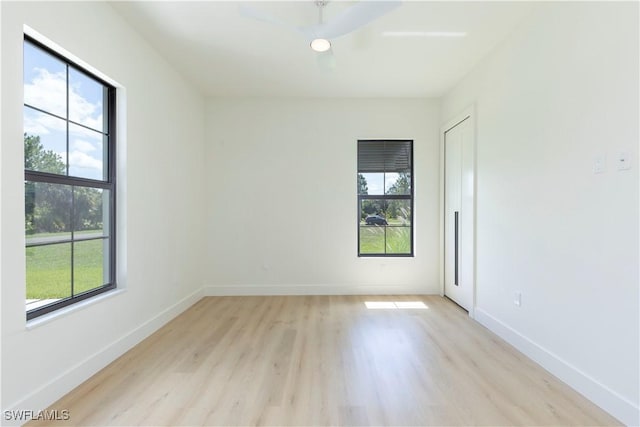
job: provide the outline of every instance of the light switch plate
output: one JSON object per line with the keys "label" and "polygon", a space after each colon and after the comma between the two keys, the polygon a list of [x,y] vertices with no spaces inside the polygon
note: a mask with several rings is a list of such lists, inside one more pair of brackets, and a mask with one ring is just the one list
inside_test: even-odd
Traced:
{"label": "light switch plate", "polygon": [[629,152],[622,151],[618,153],[617,160],[617,168],[619,171],[631,169],[631,161]]}

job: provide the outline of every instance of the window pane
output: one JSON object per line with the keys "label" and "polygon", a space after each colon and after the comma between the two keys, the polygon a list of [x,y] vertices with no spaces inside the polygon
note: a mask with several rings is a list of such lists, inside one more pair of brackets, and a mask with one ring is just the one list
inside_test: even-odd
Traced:
{"label": "window pane", "polygon": [[25,185],[25,231],[28,245],[56,242],[71,238],[71,186],[27,181]]}
{"label": "window pane", "polygon": [[72,176],[100,180],[104,180],[104,170],[103,141],[103,134],[69,123],[69,175]]}
{"label": "window pane", "polygon": [[66,122],[50,115],[39,112],[28,107],[24,107],[23,113],[24,123],[24,143],[25,169],[35,171],[66,175],[67,148],[66,147]]}
{"label": "window pane", "polygon": [[74,295],[100,287],[109,282],[107,277],[105,277],[105,262],[108,266],[108,261],[104,256],[110,252],[104,247],[108,245],[108,239],[98,239],[76,242],[74,244]]}
{"label": "window pane", "polygon": [[411,227],[399,226],[390,226],[386,228],[386,253],[391,254],[411,254]]}
{"label": "window pane", "polygon": [[71,296],[71,243],[63,243],[43,246],[31,247],[26,247],[26,270],[27,300],[37,300],[66,298]]}
{"label": "window pane", "polygon": [[384,182],[384,173],[360,173],[359,177],[359,191],[367,190],[367,192],[359,194],[378,195],[383,195],[385,187]]}
{"label": "window pane", "polygon": [[388,227],[371,225],[360,225],[360,240],[359,245],[361,254],[381,254],[385,252],[385,228]]}
{"label": "window pane", "polygon": [[386,209],[384,213],[389,225],[400,225],[407,226],[411,224],[411,205],[410,200],[386,200]]}
{"label": "window pane", "polygon": [[411,176],[409,172],[392,172],[385,174],[385,194],[392,195],[411,195]]}
{"label": "window pane", "polygon": [[107,102],[104,102],[106,93],[105,87],[100,83],[70,66],[69,71],[69,118],[70,120],[81,124],[101,132],[106,132],[105,126],[106,112],[104,108]]}
{"label": "window pane", "polygon": [[66,99],[66,64],[43,50],[28,42],[24,42],[24,103],[50,113],[66,118],[66,112],[67,108]]}
{"label": "window pane", "polygon": [[411,225],[411,201],[407,199],[394,200],[384,199],[366,199],[361,201],[361,221],[381,225],[387,225],[382,223],[382,219],[390,225]]}
{"label": "window pane", "polygon": [[109,190],[84,187],[74,187],[74,236],[75,240],[108,236],[109,232],[108,227],[108,219],[109,213],[108,209],[109,201]]}
{"label": "window pane", "polygon": [[[379,199],[368,199],[364,200],[361,200],[361,221],[370,223],[368,224],[377,223],[381,223],[377,225],[384,225],[382,220],[386,220],[386,212],[389,202],[390,201]],[[367,222],[367,217],[369,219]]]}
{"label": "window pane", "polygon": [[360,254],[411,254],[411,200],[367,199],[361,201],[360,236]]}

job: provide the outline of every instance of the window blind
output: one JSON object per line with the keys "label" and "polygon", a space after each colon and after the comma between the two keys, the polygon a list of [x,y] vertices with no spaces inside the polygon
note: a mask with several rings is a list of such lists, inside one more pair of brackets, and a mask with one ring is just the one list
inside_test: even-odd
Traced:
{"label": "window blind", "polygon": [[358,143],[358,172],[362,173],[383,172],[411,172],[411,141],[393,140],[389,141],[373,140],[360,140]]}

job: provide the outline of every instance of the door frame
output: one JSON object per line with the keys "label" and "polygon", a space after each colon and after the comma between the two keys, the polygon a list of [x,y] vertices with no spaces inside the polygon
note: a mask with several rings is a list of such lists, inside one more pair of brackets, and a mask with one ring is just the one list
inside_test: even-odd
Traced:
{"label": "door frame", "polygon": [[446,132],[453,128],[457,125],[466,120],[470,120],[470,131],[471,143],[473,148],[472,169],[473,180],[472,211],[473,220],[472,241],[472,284],[471,282],[472,293],[471,304],[468,311],[470,318],[475,318],[476,297],[477,267],[477,158],[476,121],[475,105],[472,104],[461,112],[450,119],[440,128],[440,207],[439,211],[440,223],[440,245],[439,249],[440,259],[439,265],[440,295],[445,297],[445,280],[444,276],[445,268],[445,136]]}

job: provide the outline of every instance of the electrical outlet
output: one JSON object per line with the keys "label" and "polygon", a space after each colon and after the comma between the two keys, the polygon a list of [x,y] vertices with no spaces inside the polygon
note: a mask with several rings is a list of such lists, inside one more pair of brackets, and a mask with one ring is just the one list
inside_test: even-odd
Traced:
{"label": "electrical outlet", "polygon": [[515,292],[514,295],[514,301],[513,301],[515,306],[520,307],[522,302],[522,297],[521,292]]}

